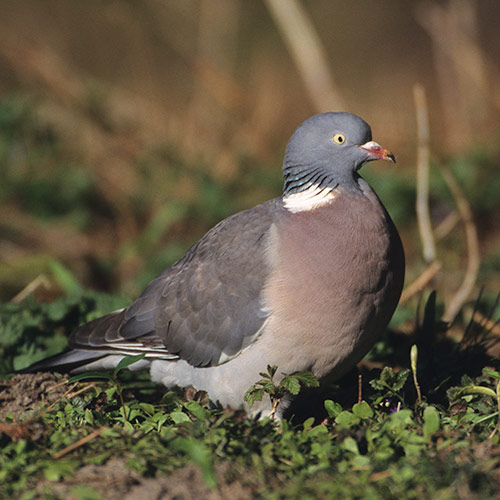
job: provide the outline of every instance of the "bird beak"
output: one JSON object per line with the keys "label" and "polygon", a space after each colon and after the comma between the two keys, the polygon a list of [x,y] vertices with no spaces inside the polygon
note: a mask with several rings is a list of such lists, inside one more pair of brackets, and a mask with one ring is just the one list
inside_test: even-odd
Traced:
{"label": "bird beak", "polygon": [[358,147],[366,152],[370,155],[368,161],[377,160],[381,159],[382,160],[392,161],[390,162],[396,163],[396,159],[393,153],[388,150],[383,148],[377,143],[373,141],[370,141]]}

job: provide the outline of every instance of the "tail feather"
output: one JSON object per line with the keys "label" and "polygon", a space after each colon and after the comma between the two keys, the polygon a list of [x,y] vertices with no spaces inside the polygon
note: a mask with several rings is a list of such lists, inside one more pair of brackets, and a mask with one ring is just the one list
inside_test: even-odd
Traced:
{"label": "tail feather", "polygon": [[177,360],[179,356],[168,351],[162,341],[152,330],[151,321],[147,319],[136,324],[134,336],[129,332],[125,338],[119,333],[124,320],[126,310],[122,309],[111,313],[80,326],[69,338],[69,344],[70,350],[35,363],[20,372],[27,373],[38,371],[55,371],[75,373],[90,370],[106,370],[115,368],[122,358],[128,356],[143,353],[147,359],[135,363],[128,368],[134,370],[145,368],[150,365],[150,360],[158,359],[169,360]]}
{"label": "tail feather", "polygon": [[106,352],[95,350],[85,350],[76,349],[49,357],[33,364],[21,370],[20,373],[31,373],[39,371],[50,371],[71,372],[76,369],[91,362],[93,362],[108,355],[108,353]]}

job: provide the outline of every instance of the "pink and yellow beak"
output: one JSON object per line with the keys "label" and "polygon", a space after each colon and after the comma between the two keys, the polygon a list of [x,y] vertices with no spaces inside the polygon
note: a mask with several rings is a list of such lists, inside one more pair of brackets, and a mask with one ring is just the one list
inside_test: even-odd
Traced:
{"label": "pink and yellow beak", "polygon": [[369,161],[374,160],[383,160],[390,161],[396,164],[396,159],[393,153],[388,150],[383,148],[377,143],[373,141],[370,141],[358,147],[365,151],[369,154]]}

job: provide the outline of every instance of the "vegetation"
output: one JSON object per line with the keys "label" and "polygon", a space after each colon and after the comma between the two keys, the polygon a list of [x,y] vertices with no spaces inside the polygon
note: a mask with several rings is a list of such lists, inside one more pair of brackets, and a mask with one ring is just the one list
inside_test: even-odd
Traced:
{"label": "vegetation", "polygon": [[[279,192],[279,172],[268,174],[265,164],[251,171],[246,169],[247,159],[240,158],[241,181],[220,182],[207,170],[185,164],[168,150],[151,152],[135,165],[143,174],[135,192],[153,194],[148,203],[127,195],[119,205],[124,212],[116,211],[87,169],[78,166],[78,158],[70,158],[59,138],[39,122],[35,104],[28,97],[16,96],[0,105],[0,151],[6,169],[0,195],[5,206],[14,207],[12,218],[2,220],[1,231],[17,249],[32,238],[37,247],[29,253],[18,251],[13,264],[0,268],[3,298],[15,298],[0,305],[0,375],[4,377],[0,394],[1,417],[0,497],[25,498],[115,498],[144,484],[147,478],[175,480],[175,471],[198,470],[201,495],[227,495],[228,488],[238,487],[242,498],[462,498],[475,495],[483,499],[499,494],[499,363],[496,357],[496,297],[485,291],[476,304],[464,304],[451,328],[442,323],[443,300],[434,293],[429,294],[423,311],[415,317],[415,296],[407,298],[398,310],[384,339],[376,345],[359,371],[353,373],[313,398],[304,387],[316,384],[307,374],[289,374],[277,388],[272,379],[278,367],[273,367],[246,395],[250,402],[268,392],[276,402],[288,392],[301,394],[291,419],[251,421],[239,412],[212,408],[203,394],[168,392],[149,383],[146,376],[122,370],[90,380],[44,379],[12,373],[35,361],[64,349],[67,335],[81,323],[129,303],[129,299],[157,273],[176,259],[203,229],[244,205],[239,197],[259,186],[263,198]],[[408,272],[411,281],[426,269],[415,256],[412,177],[367,173],[402,229],[410,262]],[[489,223],[494,200],[492,184],[472,183],[471,176],[492,168],[493,162],[476,156],[477,163],[466,159],[450,162],[450,169],[459,180],[475,186],[470,192],[483,225]],[[177,186],[187,182],[197,195],[190,198],[172,194],[163,207],[156,206],[160,196],[154,171],[163,160],[168,162],[166,177]],[[456,267],[466,247],[454,230],[438,242],[442,262]],[[453,214],[454,199],[438,176],[433,181],[433,204]],[[498,259],[494,254],[485,257],[479,277],[488,286],[498,274]],[[94,249],[89,265],[86,246],[79,246],[81,235],[104,242],[105,251]],[[447,271],[435,283],[445,290],[457,283],[456,272]],[[85,285],[106,284],[124,294],[85,292]],[[47,243],[33,235],[34,224],[52,233],[55,239]],[[121,487],[117,487],[107,464],[121,464]],[[107,234],[110,223],[129,227],[128,232]],[[75,253],[60,254],[66,240],[76,243]],[[85,472],[92,464],[99,480],[89,481]],[[55,387],[51,397],[45,391],[47,384]],[[412,373],[410,347],[415,344]]]}
{"label": "vegetation", "polygon": [[[276,1],[224,3],[225,9],[201,8],[189,2],[59,2],[48,10],[43,3],[24,0],[4,8],[0,37],[1,86],[0,133],[0,498],[18,499],[232,498],[477,499],[500,497],[500,368],[498,288],[500,269],[498,142],[497,27],[491,4],[459,2],[426,3],[411,9],[397,1],[339,9],[339,2],[305,2],[287,22]],[[74,378],[51,374],[15,374],[29,364],[65,349],[67,336],[83,322],[128,304],[145,286],[221,218],[280,194],[282,152],[294,126],[312,113],[343,108],[358,112],[373,125],[375,139],[398,155],[398,167],[367,166],[361,173],[375,188],[400,229],[407,257],[406,292],[386,333],[360,365],[340,381],[317,392],[310,373],[288,374],[278,386],[274,380],[281,367],[271,367],[247,393],[249,403],[267,393],[276,403],[288,393],[297,394],[297,402],[287,420],[250,420],[240,411],[215,408],[196,390],[170,391],[149,382],[146,374],[127,371],[128,357],[114,373]],[[300,51],[280,38],[304,29],[309,52]],[[415,88],[415,121],[407,87],[418,80],[427,84],[430,114],[422,88]],[[415,216],[415,198],[422,200],[428,213]],[[421,251],[422,221],[432,233]],[[314,88],[309,61],[324,86]],[[416,185],[428,173],[428,196]]]}
{"label": "vegetation", "polygon": [[[206,396],[199,393],[166,392],[140,375],[132,375],[122,366],[107,378],[60,378],[61,394],[50,403],[37,404],[35,409],[14,418],[15,404],[9,414],[5,395],[20,385],[20,378],[35,375],[18,375],[2,382],[3,416],[0,458],[0,497],[5,498],[68,498],[115,498],[134,486],[131,477],[161,477],[194,463],[200,471],[207,493],[237,484],[248,498],[462,498],[467,497],[490,498],[499,493],[500,454],[499,447],[500,364],[487,356],[484,342],[455,343],[443,334],[436,319],[435,294],[430,294],[422,324],[416,334],[398,343],[385,339],[372,351],[371,366],[384,366],[375,361],[386,356],[403,363],[395,370],[388,367],[361,370],[361,386],[354,372],[316,398],[323,407],[314,409],[306,403],[308,418],[295,417],[279,422],[268,419],[253,421],[234,411],[210,408]],[[2,304],[0,311],[2,373],[8,373],[61,348],[65,334],[78,323],[114,308],[122,301],[103,295],[86,293],[80,296],[44,303],[29,299],[21,304]],[[304,388],[315,382],[305,374],[287,377],[279,388],[273,384],[274,367],[248,394],[255,400],[265,391],[278,398],[287,392],[308,394]],[[129,476],[120,487],[110,488],[104,467],[101,479],[90,483],[77,472],[90,464],[101,467],[113,460],[121,461]],[[408,346],[415,342],[419,353],[410,364]]]}

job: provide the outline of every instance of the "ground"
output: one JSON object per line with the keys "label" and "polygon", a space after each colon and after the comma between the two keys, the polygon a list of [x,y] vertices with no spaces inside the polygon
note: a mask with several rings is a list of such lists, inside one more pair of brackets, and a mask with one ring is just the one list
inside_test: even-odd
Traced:
{"label": "ground", "polygon": [[[47,480],[37,481],[33,485],[34,490],[41,494],[49,487],[58,497],[70,500],[81,499],[86,487],[91,486],[93,490],[107,500],[134,500],[139,498],[143,500],[220,500],[228,498],[236,500],[248,500],[253,498],[252,490],[237,479],[227,480],[231,470],[228,464],[217,466],[215,472],[220,486],[217,490],[209,488],[198,468],[193,465],[182,467],[167,476],[162,475],[152,478],[146,478],[126,466],[126,459],[115,457],[101,465],[85,465],[78,469],[75,474],[56,483]],[[25,425],[18,431],[34,442],[45,438],[48,430],[37,420],[31,423],[29,416],[36,415],[45,408],[60,400],[68,390],[66,383],[68,377],[50,373],[18,374],[8,380],[0,381],[0,422],[4,422],[10,414],[15,420],[24,421]],[[0,423],[0,429],[6,433],[13,432],[14,426],[9,430],[6,425]]]}

